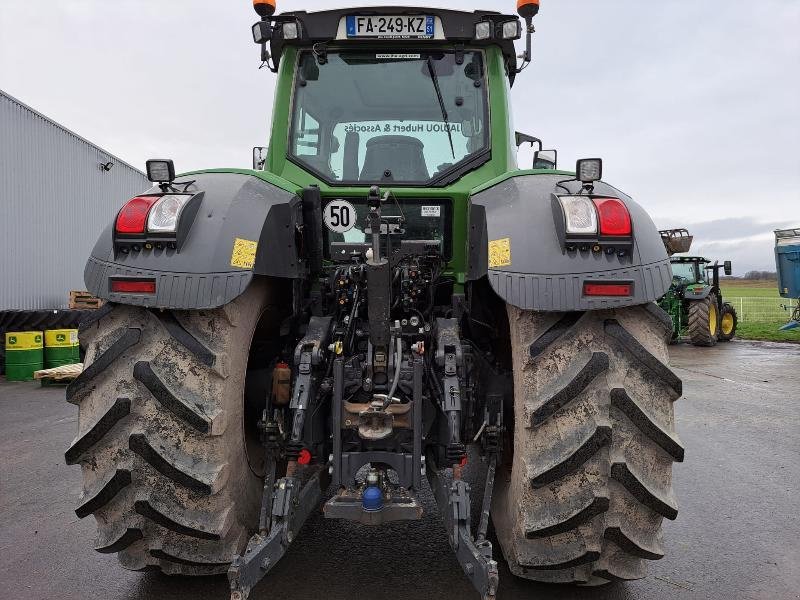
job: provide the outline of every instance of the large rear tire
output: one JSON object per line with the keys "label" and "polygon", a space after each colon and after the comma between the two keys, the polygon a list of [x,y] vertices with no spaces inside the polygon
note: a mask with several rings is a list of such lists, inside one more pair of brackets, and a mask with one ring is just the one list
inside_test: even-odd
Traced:
{"label": "large rear tire", "polygon": [[673,403],[682,393],[682,383],[667,366],[667,342],[673,330],[668,315],[655,305],[600,312],[553,314],[531,312],[508,307],[514,370],[513,457],[498,474],[492,518],[505,557],[514,575],[542,582],[595,585],[614,580],[632,580],[645,576],[645,561],[663,558],[661,525],[663,518],[676,519],[677,507],[671,484],[672,462],[683,460],[684,450],[675,432]]}
{"label": "large rear tire", "polygon": [[67,388],[67,400],[79,407],[79,434],[65,454],[67,464],[81,464],[84,488],[76,514],[81,518],[94,515],[99,533],[94,548],[101,553],[117,553],[123,567],[133,570],[160,570],[168,574],[206,575],[226,572],[231,558],[242,550],[257,523],[262,484],[259,474],[263,458],[247,451],[244,396],[248,355],[256,326],[268,318],[271,299],[266,282],[257,281],[238,299],[221,309],[206,311],[156,311],[124,305],[110,305],[97,312],[92,321],[81,329],[81,340],[87,350],[85,371]]}
{"label": "large rear tire", "polygon": [[689,312],[688,333],[692,343],[696,346],[703,346],[708,347],[715,346],[719,338],[719,317],[717,307],[717,296],[712,293],[703,300],[690,301]]}

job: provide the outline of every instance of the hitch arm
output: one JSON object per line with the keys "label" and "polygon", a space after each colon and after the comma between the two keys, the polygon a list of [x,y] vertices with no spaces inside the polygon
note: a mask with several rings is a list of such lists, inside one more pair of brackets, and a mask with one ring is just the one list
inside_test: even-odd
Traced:
{"label": "hitch arm", "polygon": [[439,318],[436,323],[437,333],[436,364],[441,370],[444,395],[442,401],[441,409],[447,420],[448,438],[446,452],[446,458],[454,470],[455,478],[460,479],[461,461],[466,455],[466,448],[461,438],[462,416],[462,390],[459,376],[464,366],[464,358],[456,320]]}
{"label": "hitch arm", "polygon": [[252,537],[243,556],[235,556],[228,571],[228,576],[231,592],[230,600],[247,600],[253,588],[258,584],[283,556],[313,510],[321,501],[323,489],[327,488],[327,477],[323,477],[324,467],[319,469],[303,484],[299,477],[287,477],[279,480],[275,487],[272,505],[272,527],[267,535],[257,534]]}
{"label": "hitch arm", "polygon": [[470,485],[462,480],[452,480],[446,477],[443,472],[432,468],[428,470],[429,479],[447,531],[450,544],[465,573],[483,600],[495,600],[499,583],[498,563],[493,559],[493,550],[491,542],[486,539],[486,531],[494,482],[496,463],[496,455],[490,455],[480,525],[477,539],[473,538],[471,531],[470,500]]}

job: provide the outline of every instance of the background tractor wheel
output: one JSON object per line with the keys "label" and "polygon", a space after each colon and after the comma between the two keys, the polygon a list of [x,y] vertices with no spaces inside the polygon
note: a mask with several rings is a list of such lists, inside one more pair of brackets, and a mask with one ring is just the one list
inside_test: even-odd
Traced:
{"label": "background tractor wheel", "polygon": [[728,303],[723,303],[720,321],[719,341],[726,342],[731,341],[735,336],[738,325],[738,316],[733,306]]}
{"label": "background tractor wheel", "polygon": [[613,311],[555,314],[530,312],[508,307],[514,368],[513,457],[506,456],[506,466],[498,471],[492,517],[497,535],[510,568],[516,576],[543,582],[596,585],[615,580],[632,580],[645,576],[645,561],[662,558],[662,518],[676,519],[677,507],[671,484],[673,462],[683,460],[684,450],[674,430],[673,402],[682,394],[682,383],[667,366],[667,343],[672,331],[669,318],[656,304]]}
{"label": "background tractor wheel", "polygon": [[259,448],[251,439],[252,423],[246,422],[244,395],[248,354],[257,324],[260,331],[274,319],[266,283],[255,281],[244,295],[222,309],[206,311],[156,311],[124,305],[106,305],[80,331],[87,350],[85,371],[67,388],[67,400],[79,407],[79,433],[65,455],[67,464],[81,464],[84,488],[76,514],[81,518],[94,515],[99,532],[94,549],[102,553],[116,553],[124,568],[135,570],[161,570],[169,574],[198,575],[226,573],[231,558],[243,549],[257,522],[262,486],[260,471],[264,458],[247,448]]}
{"label": "background tractor wheel", "polygon": [[717,306],[717,299],[715,294],[711,293],[707,298],[690,302],[689,311],[688,332],[692,343],[697,346],[706,346],[708,347],[716,345],[719,338],[719,316]]}

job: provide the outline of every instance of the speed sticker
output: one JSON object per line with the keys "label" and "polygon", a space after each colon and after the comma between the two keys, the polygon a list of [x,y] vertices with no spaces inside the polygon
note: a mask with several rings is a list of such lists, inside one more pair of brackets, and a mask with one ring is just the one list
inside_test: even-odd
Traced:
{"label": "speed sticker", "polygon": [[421,206],[421,217],[438,218],[441,216],[441,206]]}
{"label": "speed sticker", "polygon": [[334,200],[326,205],[324,211],[324,222],[328,230],[335,233],[346,233],[355,227],[357,218],[357,214],[354,206],[350,202],[343,200]]}

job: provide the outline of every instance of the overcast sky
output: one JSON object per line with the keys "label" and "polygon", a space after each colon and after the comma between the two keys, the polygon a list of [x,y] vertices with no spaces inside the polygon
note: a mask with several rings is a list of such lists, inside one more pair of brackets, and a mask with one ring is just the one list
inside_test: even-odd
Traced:
{"label": "overcast sky", "polygon": [[[774,269],[772,228],[800,224],[800,0],[675,0],[663,3],[638,0],[542,0],[541,14],[536,18],[535,61],[514,87],[516,129],[542,137],[548,146],[559,148],[561,165],[568,167],[579,157],[603,156],[606,180],[632,195],[649,210],[661,227],[688,226],[698,238],[694,250],[716,259],[732,259],[737,275],[751,269]],[[143,166],[147,157],[172,157],[180,170],[220,166],[249,166],[252,146],[267,144],[275,76],[258,68],[258,52],[248,29],[257,19],[249,0],[0,0],[0,88],[134,165]],[[432,5],[467,10],[482,8],[514,12],[515,1],[436,0]],[[358,1],[278,0],[278,11],[359,5]],[[370,0],[361,5],[416,5],[400,0]]]}

